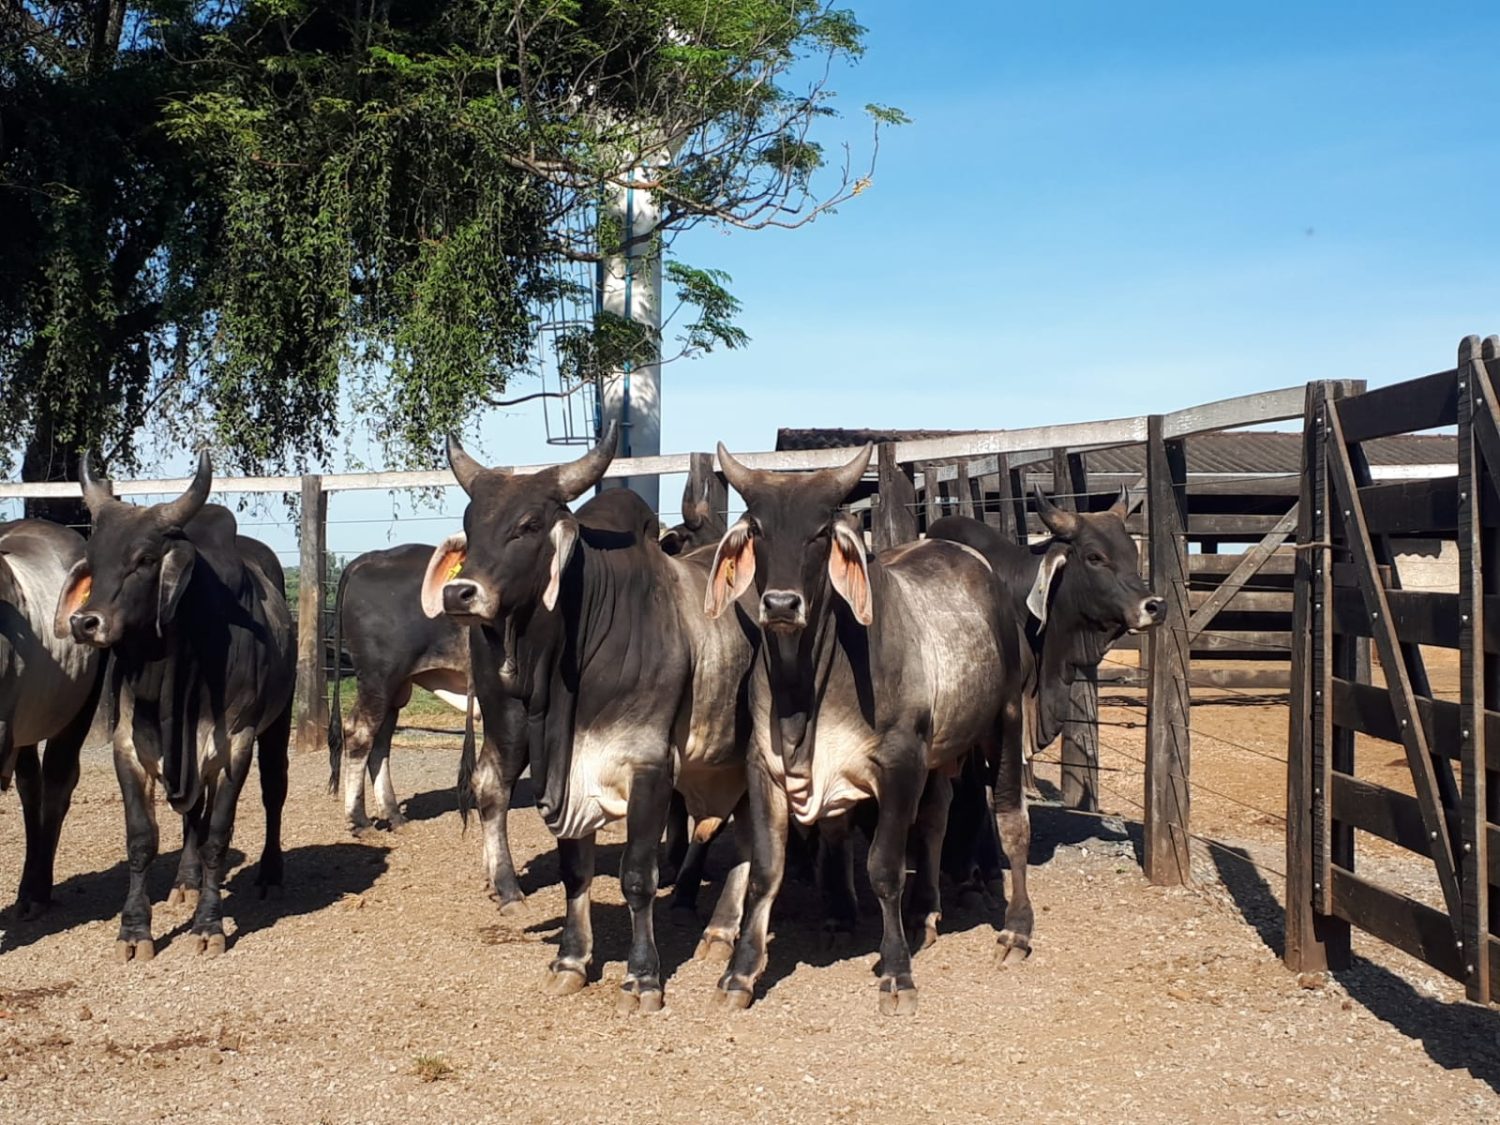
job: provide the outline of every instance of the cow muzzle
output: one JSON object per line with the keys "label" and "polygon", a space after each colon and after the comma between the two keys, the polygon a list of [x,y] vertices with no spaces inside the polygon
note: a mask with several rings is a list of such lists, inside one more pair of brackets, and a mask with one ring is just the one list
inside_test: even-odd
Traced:
{"label": "cow muzzle", "polygon": [[442,591],[444,612],[449,616],[462,619],[474,619],[492,622],[498,615],[498,599],[491,589],[471,579],[455,579],[444,584]]}
{"label": "cow muzzle", "polygon": [[108,648],[117,639],[109,621],[101,614],[91,611],[80,611],[71,615],[69,622],[73,639],[76,643],[99,648]]}
{"label": "cow muzzle", "polygon": [[767,590],[761,597],[759,623],[762,628],[774,632],[792,632],[806,627],[806,614],[805,601],[799,593],[783,590]]}
{"label": "cow muzzle", "polygon": [[1135,633],[1153,628],[1163,621],[1166,613],[1166,601],[1157,595],[1148,595],[1136,604],[1132,620],[1128,622],[1129,632]]}

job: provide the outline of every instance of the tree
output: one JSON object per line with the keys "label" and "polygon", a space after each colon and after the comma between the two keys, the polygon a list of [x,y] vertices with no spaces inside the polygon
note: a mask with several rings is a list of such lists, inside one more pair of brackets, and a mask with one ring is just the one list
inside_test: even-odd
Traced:
{"label": "tree", "polygon": [[[853,171],[847,150],[826,184],[816,176],[829,162],[812,131],[832,110],[828,66],[860,56],[862,31],[851,15],[820,0],[281,0],[34,3],[0,0],[0,208],[17,220],[0,226],[0,425],[27,438],[21,465],[26,479],[61,479],[76,471],[76,450],[91,444],[128,469],[139,463],[147,434],[175,443],[209,437],[224,469],[283,470],[323,456],[339,430],[341,393],[352,398],[391,464],[431,464],[438,436],[499,397],[535,356],[537,321],[548,301],[579,298],[575,267],[641,249],[598,205],[614,186],[645,181],[663,207],[648,250],[660,254],[676,233],[703,221],[750,229],[804,224],[865,189],[870,168]],[[722,273],[674,262],[668,274],[687,308],[676,345],[686,355],[746,342]],[[661,349],[627,324],[606,319],[559,342],[569,362],[585,375]],[[876,129],[901,115],[872,105]]]}

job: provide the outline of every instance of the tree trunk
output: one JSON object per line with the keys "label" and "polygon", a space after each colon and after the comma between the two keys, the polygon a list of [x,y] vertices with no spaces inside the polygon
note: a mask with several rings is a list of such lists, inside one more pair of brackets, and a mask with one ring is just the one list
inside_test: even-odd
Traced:
{"label": "tree trunk", "polygon": [[[35,428],[27,444],[22,465],[22,480],[27,482],[78,481],[79,452],[55,441],[56,419],[46,414],[37,419]],[[25,513],[28,518],[48,519],[74,528],[87,536],[90,522],[88,512],[80,498],[44,498],[25,501]]]}

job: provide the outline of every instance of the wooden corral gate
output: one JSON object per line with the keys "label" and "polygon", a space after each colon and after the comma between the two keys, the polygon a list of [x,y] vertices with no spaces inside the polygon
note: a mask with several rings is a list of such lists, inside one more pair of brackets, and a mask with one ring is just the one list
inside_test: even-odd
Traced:
{"label": "wooden corral gate", "polygon": [[[1298,971],[1341,967],[1349,961],[1351,927],[1397,947],[1464,984],[1471,999],[1493,1002],[1500,973],[1500,927],[1490,887],[1500,880],[1500,797],[1493,772],[1500,767],[1500,396],[1500,338],[1463,340],[1455,369],[1348,397],[1333,385],[1313,384],[1308,393],[1295,591],[1288,793],[1286,962]],[[1389,435],[1457,426],[1457,476],[1373,483],[1364,443]],[[1402,538],[1444,539],[1457,545],[1458,592],[1404,588],[1393,562]],[[1357,833],[1372,834],[1432,861],[1432,894],[1385,885],[1373,871],[1391,866],[1357,862],[1370,848],[1356,845]],[[1458,652],[1458,690],[1434,690],[1424,646]],[[1361,774],[1392,757],[1395,743],[1409,770],[1409,791],[1377,784]],[[1363,637],[1372,639],[1379,672],[1360,669],[1355,649]]]}

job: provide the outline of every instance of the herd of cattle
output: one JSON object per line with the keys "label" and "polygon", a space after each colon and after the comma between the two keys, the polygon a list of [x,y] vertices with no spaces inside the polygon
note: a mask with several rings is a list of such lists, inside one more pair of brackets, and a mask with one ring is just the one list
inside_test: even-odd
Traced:
{"label": "herd of cattle", "polygon": [[[1025,880],[1030,828],[1022,782],[1025,757],[1058,736],[1073,680],[1122,634],[1156,625],[1164,609],[1139,576],[1137,550],[1125,529],[1126,495],[1105,512],[1068,512],[1035,497],[1051,540],[1026,548],[972,518],[939,519],[924,539],[870,555],[860,526],[842,509],[868,468],[869,447],[843,467],[802,474],[751,470],[719,446],[720,468],[747,508],[732,527],[689,492],[682,524],[659,536],[655,515],[632,491],[607,489],[574,511],[568,506],[601,482],[617,444],[614,428],[581,460],[525,476],[483,466],[450,439],[449,466],[469,498],[461,531],[439,544],[370,552],[345,568],[336,603],[336,642],[351,653],[358,689],[346,724],[336,679],[329,734],[332,774],[352,829],[367,828],[365,780],[373,781],[377,817],[399,823],[389,752],[398,713],[418,684],[462,707],[470,718],[459,770],[460,808],[479,815],[489,887],[503,909],[523,898],[506,836],[514,784],[529,768],[542,818],[557,839],[567,917],[546,987],[559,996],[584,988],[594,957],[589,907],[596,832],[623,819],[627,836],[619,879],[633,922],[620,1008],[653,1011],[664,998],[652,920],[665,836],[678,907],[693,907],[708,843],[727,824],[738,849],[696,953],[726,963],[716,997],[731,1007],[747,1007],[766,964],[769,918],[793,847],[811,850],[831,938],[851,930],[855,916],[853,828],[868,835],[868,879],[882,911],[878,1006],[888,1014],[916,1009],[911,954],[937,938],[940,874],[995,885],[1003,854],[1013,874],[999,944],[1004,961],[1027,956],[1034,923]],[[295,641],[280,566],[266,545],[240,535],[228,510],[208,503],[212,471],[205,452],[184,496],[146,508],[123,503],[83,458],[79,482],[93,523],[87,540],[58,525],[27,519],[0,526],[0,785],[15,777],[25,813],[26,853],[16,910],[24,918],[48,905],[59,834],[79,772],[79,752],[102,698],[124,801],[129,883],[115,956],[145,961],[155,954],[145,875],[159,848],[155,786],[182,820],[184,842],[172,897],[196,904],[191,930],[201,953],[225,950],[220,892],[238,798],[257,746],[267,833],[255,883],[264,891],[282,883],[280,820],[286,792]]]}

